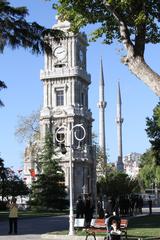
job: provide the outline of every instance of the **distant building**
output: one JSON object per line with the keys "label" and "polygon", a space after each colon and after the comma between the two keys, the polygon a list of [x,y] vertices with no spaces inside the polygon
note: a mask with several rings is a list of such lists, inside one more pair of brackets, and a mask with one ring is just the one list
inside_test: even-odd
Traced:
{"label": "distant building", "polygon": [[131,153],[129,154],[125,156],[124,156],[123,160],[124,166],[124,170],[130,177],[135,178],[139,172],[139,161],[142,154],[138,153]]}

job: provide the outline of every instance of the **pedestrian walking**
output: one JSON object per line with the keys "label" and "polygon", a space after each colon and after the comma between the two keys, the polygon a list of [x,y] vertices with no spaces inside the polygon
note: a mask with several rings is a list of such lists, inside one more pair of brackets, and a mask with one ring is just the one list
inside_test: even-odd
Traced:
{"label": "pedestrian walking", "polygon": [[152,200],[150,195],[149,197],[148,203],[149,207],[149,213],[151,216],[152,212]]}
{"label": "pedestrian walking", "polygon": [[8,234],[12,234],[13,230],[15,235],[16,234],[18,233],[17,230],[18,213],[18,207],[16,202],[17,200],[14,196],[11,201],[12,202],[8,202],[7,204],[7,208],[9,208],[9,230]]}
{"label": "pedestrian walking", "polygon": [[85,211],[84,207],[84,203],[81,196],[79,196],[76,202],[76,218],[83,218],[84,211]]}
{"label": "pedestrian walking", "polygon": [[104,217],[104,210],[102,205],[102,201],[99,200],[97,203],[97,212],[99,216],[100,219],[103,219]]}
{"label": "pedestrian walking", "polygon": [[139,213],[142,214],[143,203],[143,199],[142,196],[139,196],[138,201],[138,205]]}
{"label": "pedestrian walking", "polygon": [[85,220],[87,228],[89,226],[90,226],[91,219],[93,218],[93,214],[94,208],[93,203],[91,198],[91,194],[90,194],[86,197],[85,202]]}

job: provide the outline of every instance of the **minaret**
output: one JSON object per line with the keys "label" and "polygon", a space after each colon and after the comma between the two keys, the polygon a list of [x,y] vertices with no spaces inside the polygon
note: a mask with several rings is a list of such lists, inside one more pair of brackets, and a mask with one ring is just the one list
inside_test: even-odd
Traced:
{"label": "minaret", "polygon": [[121,96],[120,85],[118,81],[117,97],[117,114],[116,119],[117,127],[117,131],[118,147],[118,152],[117,169],[119,171],[124,171],[123,157],[122,148],[122,126],[123,120],[121,112],[121,107],[122,103],[121,100]]}
{"label": "minaret", "polygon": [[98,104],[99,110],[99,146],[101,151],[102,151],[104,155],[104,159],[106,162],[106,151],[105,134],[105,110],[107,103],[105,102],[104,95],[104,78],[103,69],[102,58],[101,60],[100,73],[99,90],[99,100]]}

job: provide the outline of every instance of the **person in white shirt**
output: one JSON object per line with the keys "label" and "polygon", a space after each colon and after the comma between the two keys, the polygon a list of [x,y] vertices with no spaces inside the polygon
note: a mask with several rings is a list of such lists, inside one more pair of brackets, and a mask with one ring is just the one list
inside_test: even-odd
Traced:
{"label": "person in white shirt", "polygon": [[116,220],[113,220],[111,226],[111,233],[110,231],[111,235],[111,239],[114,240],[120,240],[121,236],[120,238],[121,232],[118,228],[118,225]]}

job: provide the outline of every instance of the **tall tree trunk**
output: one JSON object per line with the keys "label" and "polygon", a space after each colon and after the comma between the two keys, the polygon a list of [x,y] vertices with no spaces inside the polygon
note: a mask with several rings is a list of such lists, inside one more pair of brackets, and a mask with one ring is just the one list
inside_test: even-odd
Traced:
{"label": "tall tree trunk", "polygon": [[145,61],[143,57],[138,56],[134,57],[133,56],[131,57],[124,57],[122,60],[123,63],[127,65],[130,71],[146,84],[151,89],[156,93],[156,95],[160,96],[160,77],[157,73],[153,71]]}
{"label": "tall tree trunk", "polygon": [[141,80],[148,86],[149,86],[152,91],[155,92],[156,95],[160,96],[160,76],[155,72],[151,69],[149,65],[147,65],[144,59],[145,41],[145,34],[146,28],[144,24],[140,27],[138,29],[137,35],[135,40],[137,44],[135,44],[131,41],[131,37],[128,29],[127,24],[121,14],[117,11],[116,12],[116,8],[109,3],[104,0],[103,2],[107,9],[111,12],[118,23],[119,25],[119,29],[122,43],[127,52],[127,56],[122,57],[122,62],[128,66],[129,70]]}

